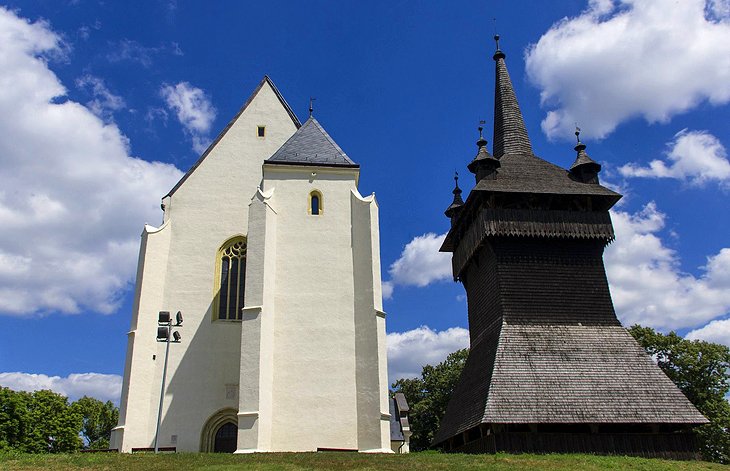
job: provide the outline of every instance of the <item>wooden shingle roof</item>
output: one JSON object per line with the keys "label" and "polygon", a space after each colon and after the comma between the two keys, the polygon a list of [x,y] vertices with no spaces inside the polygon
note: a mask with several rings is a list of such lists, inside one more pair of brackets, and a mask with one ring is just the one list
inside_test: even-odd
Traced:
{"label": "wooden shingle roof", "polygon": [[498,48],[493,57],[496,62],[495,97],[493,148],[494,157],[499,158],[508,153],[523,153],[528,155],[533,153],[531,144],[505,62],[505,54]]}
{"label": "wooden shingle roof", "polygon": [[569,171],[531,154],[505,154],[500,159],[501,166],[497,170],[495,179],[482,179],[471,191],[484,191],[510,193],[554,194],[587,195],[603,196],[610,200],[612,205],[620,199],[621,195],[599,184],[584,183],[571,179]]}
{"label": "wooden shingle roof", "polygon": [[594,423],[703,424],[708,422],[652,360],[623,327],[599,325],[509,325],[504,323],[499,330],[498,341],[482,341],[474,345],[462,377],[475,384],[460,384],[452,398],[434,443],[439,442],[482,423],[498,424],[521,423]]}

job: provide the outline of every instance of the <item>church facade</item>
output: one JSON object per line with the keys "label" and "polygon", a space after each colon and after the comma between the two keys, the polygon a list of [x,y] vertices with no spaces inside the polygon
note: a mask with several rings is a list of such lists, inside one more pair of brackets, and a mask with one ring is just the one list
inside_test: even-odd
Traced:
{"label": "church facade", "polygon": [[353,162],[312,116],[302,125],[269,78],[265,77],[242,108],[188,173],[162,200],[163,224],[143,227],[131,328],[129,333],[119,424],[112,433],[112,447],[124,452],[154,447],[166,344],[156,341],[158,311],[182,312],[185,322],[177,328],[181,341],[170,346],[158,438],[159,447],[173,447],[178,451],[315,451],[322,448],[390,453],[390,433],[385,334],[380,275],[378,209],[374,195],[363,197],[358,192],[359,165]]}

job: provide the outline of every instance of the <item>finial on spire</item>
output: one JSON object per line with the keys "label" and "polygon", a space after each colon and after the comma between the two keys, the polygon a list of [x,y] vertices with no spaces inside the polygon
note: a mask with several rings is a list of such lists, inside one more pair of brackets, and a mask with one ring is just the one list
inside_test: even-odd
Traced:
{"label": "finial on spire", "polygon": [[585,151],[586,145],[581,142],[580,137],[581,130],[576,124],[575,132],[577,143],[574,148],[577,153],[576,159],[570,168],[571,179],[572,178],[584,183],[598,183],[598,174],[601,169],[601,165],[591,159]]}
{"label": "finial on spire", "polygon": [[313,113],[313,101],[317,99],[314,97],[310,97],[309,106],[309,117],[312,117]]}
{"label": "finial on spire", "polygon": [[455,171],[455,177],[454,175],[455,184],[455,188],[453,192],[455,195],[457,191],[460,193],[462,192],[458,186],[458,180],[459,178],[458,171]]}
{"label": "finial on spire", "polygon": [[495,42],[496,46],[496,50],[492,58],[496,61],[499,59],[505,59],[505,54],[501,51],[499,43],[500,38],[500,34],[495,34],[494,37]]}
{"label": "finial on spire", "polygon": [[577,143],[574,149],[580,154],[580,153],[585,151],[586,147],[586,145],[581,142],[580,138],[581,128],[577,126],[576,122],[575,133]]}
{"label": "finial on spire", "polygon": [[481,120],[480,119],[478,128],[479,134],[479,138],[477,142],[478,149],[486,146],[487,144],[487,140],[483,137],[483,133],[484,125],[486,122],[485,120]]}

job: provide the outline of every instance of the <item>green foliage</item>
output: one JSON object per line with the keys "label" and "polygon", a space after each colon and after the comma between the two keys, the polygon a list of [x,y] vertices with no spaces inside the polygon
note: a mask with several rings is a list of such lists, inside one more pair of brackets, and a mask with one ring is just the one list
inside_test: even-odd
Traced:
{"label": "green foliage", "polygon": [[19,393],[4,387],[0,387],[0,451],[13,450],[21,442],[25,432],[25,427],[27,420],[25,417],[27,413],[27,404],[29,397],[29,393]]}
{"label": "green foliage", "polygon": [[392,386],[395,392],[403,392],[410,407],[409,418],[412,434],[410,442],[411,449],[415,451],[427,449],[439,428],[440,422],[443,417],[451,395],[459,379],[468,355],[468,349],[463,349],[452,353],[442,362],[435,366],[427,365],[422,368],[421,378],[407,379],[399,379]]}
{"label": "green foliage", "polygon": [[89,448],[108,448],[111,429],[117,424],[119,411],[109,400],[105,403],[85,396],[72,404],[62,395],[46,390],[32,392],[16,391],[0,386],[0,453],[57,453],[78,451],[83,444],[80,434],[86,439]]}
{"label": "green foliage", "polygon": [[725,397],[730,391],[730,348],[723,345],[697,340],[692,341],[684,339],[674,332],[665,335],[657,332],[650,328],[634,325],[628,330],[631,334],[646,351],[655,358],[659,366],[697,408],[703,414],[710,420],[710,424],[698,428],[697,432],[705,459],[723,463],[730,463],[730,405]]}
{"label": "green foliage", "polygon": [[108,449],[111,431],[117,424],[119,417],[119,410],[111,401],[103,402],[87,396],[85,396],[72,404],[72,409],[82,416],[82,424],[81,433],[85,440],[89,449]]}
{"label": "green foliage", "polygon": [[79,435],[82,421],[82,417],[69,406],[67,398],[51,391],[43,390],[31,393],[25,392],[16,392],[9,389],[0,387],[0,449],[13,449],[27,453],[40,453],[49,452],[54,453],[75,451],[81,447],[81,441]]}

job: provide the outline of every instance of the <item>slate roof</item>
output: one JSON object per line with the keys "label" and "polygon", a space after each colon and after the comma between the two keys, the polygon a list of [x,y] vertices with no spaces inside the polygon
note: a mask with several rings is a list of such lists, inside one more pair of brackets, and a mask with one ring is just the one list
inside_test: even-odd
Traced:
{"label": "slate roof", "polygon": [[398,410],[397,410],[395,402],[395,398],[390,398],[389,401],[390,425],[390,441],[403,441],[404,439],[399,418]]}
{"label": "slate roof", "polygon": [[358,164],[352,161],[322,127],[314,117],[310,117],[265,163],[270,164],[304,165],[338,167],[360,168]]}
{"label": "slate roof", "polygon": [[399,392],[394,395],[394,397],[389,399],[390,427],[391,441],[404,441],[405,437],[403,432],[404,428],[410,429],[410,427],[407,413],[408,413],[410,409],[404,394]]}
{"label": "slate roof", "polygon": [[165,197],[173,195],[176,191],[187,179],[203,161],[233,125],[240,116],[247,108],[261,89],[264,84],[268,83],[291,119],[297,128],[301,127],[301,123],[291,108],[268,75],[265,75],[244,104],[226,126],[212,142],[195,163],[175,185],[168,193]]}
{"label": "slate roof", "polygon": [[537,325],[508,325],[503,322],[497,344],[486,339],[473,347],[462,377],[474,379],[456,388],[434,443],[438,443],[482,423],[508,424],[513,423],[594,423],[703,424],[707,421],[637,343],[624,328],[619,326]]}

